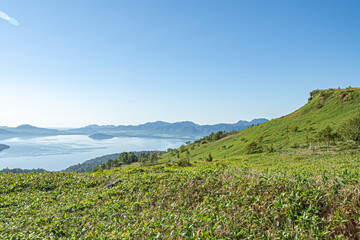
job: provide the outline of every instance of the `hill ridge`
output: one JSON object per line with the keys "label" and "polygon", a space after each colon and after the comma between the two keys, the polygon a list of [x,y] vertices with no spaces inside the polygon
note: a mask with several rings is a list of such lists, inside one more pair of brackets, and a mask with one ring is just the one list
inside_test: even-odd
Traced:
{"label": "hill ridge", "polygon": [[[185,147],[184,152],[189,151],[193,161],[206,159],[209,154],[218,159],[229,158],[237,158],[247,153],[246,146],[253,142],[263,151],[283,151],[287,152],[296,149],[309,149],[311,141],[314,141],[316,134],[327,126],[331,127],[334,131],[340,130],[342,124],[348,119],[360,113],[360,88],[351,88],[347,89],[335,89],[315,90],[310,93],[310,97],[305,105],[294,111],[284,116],[274,119],[252,127],[241,130],[232,134],[223,136],[220,140],[214,141],[205,138],[195,142]],[[317,147],[321,147],[321,142],[315,142]],[[164,155],[164,159],[171,157]],[[185,156],[183,153],[178,156]]]}

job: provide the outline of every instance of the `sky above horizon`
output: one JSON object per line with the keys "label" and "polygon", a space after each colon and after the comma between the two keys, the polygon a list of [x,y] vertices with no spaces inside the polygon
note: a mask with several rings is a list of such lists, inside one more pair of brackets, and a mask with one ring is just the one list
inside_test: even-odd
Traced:
{"label": "sky above horizon", "polygon": [[133,125],[160,120],[168,122],[191,121],[201,124],[228,123],[257,118],[277,118],[292,112],[306,103],[310,91],[316,89],[360,87],[360,1],[307,0],[301,1],[277,0],[242,1],[186,0],[181,1],[115,0],[65,0],[59,1],[37,0],[0,0],[0,11],[17,20],[20,24],[16,26],[0,18],[0,126],[13,126],[28,124],[44,127],[77,127],[93,124]]}

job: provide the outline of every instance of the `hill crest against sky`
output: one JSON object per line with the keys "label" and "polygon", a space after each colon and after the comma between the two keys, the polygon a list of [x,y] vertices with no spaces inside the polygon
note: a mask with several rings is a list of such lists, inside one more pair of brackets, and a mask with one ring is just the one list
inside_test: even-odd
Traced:
{"label": "hill crest against sky", "polygon": [[[259,145],[262,149],[272,148],[276,151],[288,151],[292,152],[296,149],[307,149],[309,146],[310,139],[315,139],[316,133],[329,126],[335,131],[339,130],[343,123],[360,112],[360,88],[351,88],[347,89],[337,89],[315,90],[310,93],[310,97],[305,105],[291,113],[256,126],[244,129],[234,134],[231,134],[217,141],[198,141],[186,147],[190,152],[192,159],[206,158],[210,152],[214,158],[240,157],[246,153],[246,145],[253,141]],[[322,143],[316,142],[317,146]]]}

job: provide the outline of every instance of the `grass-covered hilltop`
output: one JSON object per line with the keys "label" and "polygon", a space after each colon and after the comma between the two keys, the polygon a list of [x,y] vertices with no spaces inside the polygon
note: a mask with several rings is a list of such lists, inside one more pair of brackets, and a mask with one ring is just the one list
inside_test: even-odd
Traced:
{"label": "grass-covered hilltop", "polygon": [[29,173],[25,174],[0,173],[0,239],[42,239],[46,238],[61,239],[360,239],[360,158],[359,154],[360,104],[360,88],[341,89],[317,90],[312,92],[307,104],[291,114],[236,132],[227,133],[217,132],[194,142],[166,152],[153,152],[135,157],[129,153],[100,166],[93,172],[84,173],[62,172]]}
{"label": "grass-covered hilltop", "polygon": [[[319,138],[319,133],[329,126],[333,132],[340,132],[345,122],[360,113],[360,89],[356,88],[340,89],[318,90],[312,91],[306,105],[294,112],[290,114],[235,133],[221,134],[216,138],[215,134],[211,137],[205,138],[187,146],[182,150],[190,152],[191,160],[205,159],[210,152],[212,157],[217,159],[232,158],[236,158],[250,152],[254,153],[259,152],[293,152],[297,149],[311,149],[316,152],[327,142]],[[331,144],[331,148],[347,148],[353,146],[354,142],[347,140],[346,136],[341,136],[344,138],[340,145],[335,146]],[[213,141],[218,138],[219,140]]]}

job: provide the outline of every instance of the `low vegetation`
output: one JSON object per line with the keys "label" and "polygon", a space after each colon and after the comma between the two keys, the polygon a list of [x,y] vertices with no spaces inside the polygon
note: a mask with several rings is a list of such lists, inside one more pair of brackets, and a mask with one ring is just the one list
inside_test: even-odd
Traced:
{"label": "low vegetation", "polygon": [[95,172],[81,173],[68,172],[15,174],[0,173],[0,238],[20,239],[24,238],[41,239],[45,238],[64,239],[275,239],[360,239],[360,168],[359,129],[360,89],[313,90],[308,104],[291,114],[238,132],[226,133],[220,132],[163,153],[152,152],[142,156],[129,153],[124,153],[98,168]]}
{"label": "low vegetation", "polygon": [[[237,239],[241,238],[264,239],[268,238],[289,239],[326,239],[330,238],[355,239],[359,237],[360,197],[359,179],[360,175],[360,161],[358,152],[345,152],[347,153],[310,155],[306,154],[283,155],[252,155],[227,160],[205,161],[194,163],[190,167],[161,166],[138,168],[117,169],[93,173],[51,173],[29,174],[0,174],[0,238],[55,238],[96,239],[191,238],[226,238]],[[115,179],[120,181],[112,187],[104,188],[107,182]]]}

